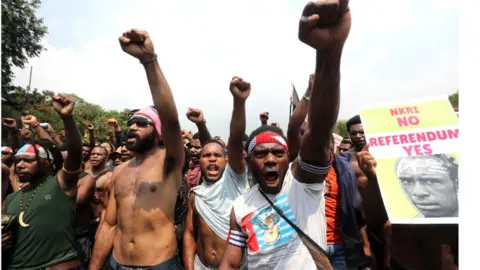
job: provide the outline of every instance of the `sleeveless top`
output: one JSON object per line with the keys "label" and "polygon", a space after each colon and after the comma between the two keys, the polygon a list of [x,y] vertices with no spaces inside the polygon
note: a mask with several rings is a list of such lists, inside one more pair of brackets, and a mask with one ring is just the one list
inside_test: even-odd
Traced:
{"label": "sleeveless top", "polygon": [[[77,255],[75,248],[75,241],[73,225],[76,211],[76,198],[67,196],[60,186],[56,175],[47,178],[36,194],[25,212],[23,219],[24,223],[29,224],[29,227],[25,228],[16,223],[11,257],[7,265],[7,269],[39,269],[44,268],[75,259]],[[7,196],[5,200],[7,214],[19,215],[21,211],[20,204],[21,190]],[[27,205],[36,188],[32,188],[25,191],[23,195],[23,206]]]}

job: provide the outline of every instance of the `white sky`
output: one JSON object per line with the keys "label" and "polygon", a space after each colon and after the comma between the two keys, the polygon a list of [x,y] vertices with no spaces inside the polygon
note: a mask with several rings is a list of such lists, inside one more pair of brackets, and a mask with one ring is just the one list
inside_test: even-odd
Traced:
{"label": "white sky", "polygon": [[[107,109],[137,108],[152,104],[150,93],[143,69],[135,59],[123,53],[118,44],[118,35],[131,28],[145,29],[150,33],[161,65],[173,91],[182,126],[196,132],[195,127],[184,117],[188,107],[195,107],[204,110],[212,134],[227,137],[233,101],[228,88],[231,76],[238,75],[252,83],[252,92],[247,104],[247,134],[259,125],[258,114],[268,109],[272,121],[279,122],[283,130],[287,127],[291,81],[295,83],[299,96],[303,96],[310,73],[314,70],[315,51],[302,43],[297,39],[298,20],[307,1],[283,0],[274,1],[262,0],[233,1],[227,0],[179,1],[77,0],[44,0],[38,15],[43,16],[50,32],[43,41],[48,50],[29,62],[33,67],[32,87],[76,94]],[[345,120],[358,113],[360,108],[369,104],[386,103],[423,97],[452,94],[458,87],[458,47],[457,42],[458,14],[457,1],[437,0],[414,0],[396,1],[374,0],[350,0],[353,20],[351,32],[344,51],[342,66],[342,94],[340,118]],[[23,70],[15,69],[16,84],[24,86],[28,85],[29,65]]]}

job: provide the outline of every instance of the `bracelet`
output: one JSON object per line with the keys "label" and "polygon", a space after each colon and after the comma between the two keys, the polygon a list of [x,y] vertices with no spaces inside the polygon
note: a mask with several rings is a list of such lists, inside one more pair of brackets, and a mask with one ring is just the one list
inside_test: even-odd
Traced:
{"label": "bracelet", "polygon": [[34,130],[35,129],[39,126],[39,123],[37,122],[35,122],[31,124],[31,126]]}
{"label": "bracelet", "polygon": [[64,166],[62,166],[62,171],[63,171],[68,174],[75,174],[79,173],[83,171],[83,169],[81,166],[78,170],[74,171],[68,171],[67,168],[66,170]]}
{"label": "bracelet", "polygon": [[158,55],[154,54],[152,59],[151,60],[143,61],[139,60],[141,61],[139,62],[145,66],[148,65],[157,61],[157,56]]}

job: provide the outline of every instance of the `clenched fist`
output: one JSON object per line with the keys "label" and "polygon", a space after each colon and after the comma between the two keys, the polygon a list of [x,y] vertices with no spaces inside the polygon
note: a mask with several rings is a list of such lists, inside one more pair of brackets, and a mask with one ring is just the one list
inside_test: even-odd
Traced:
{"label": "clenched fist", "polygon": [[143,62],[152,60],[155,55],[154,48],[152,41],[146,31],[135,29],[133,29],[123,33],[123,35],[119,37],[119,40],[122,50],[127,53]]}
{"label": "clenched fist", "polygon": [[93,131],[94,129],[93,123],[92,125],[90,122],[86,122],[84,123],[85,125],[85,129],[87,129],[89,131]]}
{"label": "clenched fist", "polygon": [[269,112],[262,112],[260,115],[260,119],[263,123],[264,122],[268,121],[269,117]]}
{"label": "clenched fist", "polygon": [[369,145],[367,144],[362,150],[356,154],[358,164],[360,169],[368,176],[372,176],[376,175],[376,166],[377,164],[375,159],[368,150],[369,150]]}
{"label": "clenched fist", "polygon": [[38,121],[36,117],[32,115],[28,115],[26,116],[22,116],[21,119],[23,124],[31,125],[39,123],[38,122]]}
{"label": "clenched fist", "polygon": [[230,90],[234,98],[235,99],[239,100],[243,100],[243,101],[247,99],[250,93],[251,87],[250,83],[246,82],[241,78],[236,76],[234,77],[233,77],[230,83]]}
{"label": "clenched fist", "polygon": [[52,104],[55,110],[60,116],[62,118],[64,118],[71,117],[74,109],[75,102],[71,99],[63,95],[59,94],[53,97],[52,98]]}
{"label": "clenched fist", "polygon": [[203,112],[199,109],[191,108],[189,108],[186,114],[187,118],[192,122],[196,124],[201,124],[206,122],[204,118]]}
{"label": "clenched fist", "polygon": [[351,16],[348,4],[348,0],[321,0],[308,3],[303,10],[299,25],[299,30],[298,35],[300,40],[310,46],[317,50],[331,49],[343,45],[347,38],[351,27]]}
{"label": "clenched fist", "polygon": [[17,129],[17,124],[15,119],[13,118],[2,118],[2,125],[9,129]]}

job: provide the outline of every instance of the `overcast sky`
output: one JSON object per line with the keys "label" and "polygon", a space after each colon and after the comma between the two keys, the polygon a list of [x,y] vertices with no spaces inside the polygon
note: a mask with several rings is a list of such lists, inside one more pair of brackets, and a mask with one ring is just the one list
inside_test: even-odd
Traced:
{"label": "overcast sky", "polygon": [[[238,75],[252,83],[252,91],[247,103],[247,133],[259,126],[258,114],[263,111],[269,111],[271,120],[278,122],[283,129],[287,127],[291,86],[293,81],[301,98],[306,88],[309,74],[314,70],[315,51],[297,39],[298,20],[307,1],[289,0],[245,0],[241,1],[219,0],[185,1],[131,0],[44,0],[38,14],[43,17],[50,31],[43,41],[47,51],[29,62],[33,67],[32,87],[76,94],[107,109],[139,108],[153,103],[143,69],[138,61],[122,52],[118,43],[118,35],[131,28],[146,29],[152,37],[160,64],[172,89],[183,127],[197,131],[185,116],[188,106],[204,110],[211,134],[227,137],[233,102],[228,87],[232,76]],[[347,119],[358,113],[360,108],[370,104],[387,103],[431,96],[448,95],[458,90],[458,14],[457,1],[445,0],[412,0],[396,1],[374,0],[351,0],[352,29],[343,54],[342,68],[340,119]],[[26,86],[28,82],[29,65],[23,70],[15,69],[17,85]]]}

